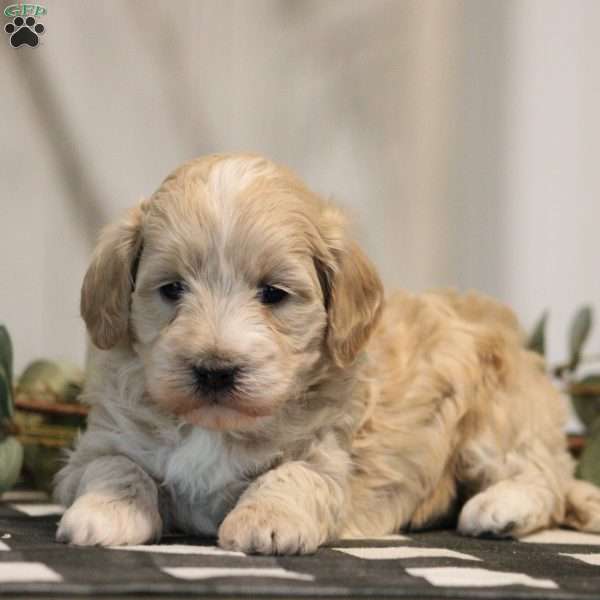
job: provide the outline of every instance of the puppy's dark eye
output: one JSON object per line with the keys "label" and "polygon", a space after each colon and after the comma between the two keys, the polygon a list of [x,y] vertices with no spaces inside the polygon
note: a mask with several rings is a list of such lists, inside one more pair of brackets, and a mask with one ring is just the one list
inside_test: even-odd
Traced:
{"label": "puppy's dark eye", "polygon": [[180,281],[176,281],[171,283],[163,285],[159,289],[160,295],[166,300],[170,302],[174,302],[178,301],[186,290],[185,285]]}
{"label": "puppy's dark eye", "polygon": [[272,286],[266,285],[259,288],[259,297],[260,301],[264,304],[269,305],[277,304],[283,301],[289,294],[285,290]]}

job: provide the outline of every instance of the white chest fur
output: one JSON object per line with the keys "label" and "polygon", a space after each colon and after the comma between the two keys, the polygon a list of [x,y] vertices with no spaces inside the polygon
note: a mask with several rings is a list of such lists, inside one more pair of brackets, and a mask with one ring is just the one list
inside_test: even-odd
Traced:
{"label": "white chest fur", "polygon": [[193,533],[215,535],[221,521],[256,474],[268,465],[271,457],[267,457],[264,452],[253,453],[224,442],[221,433],[192,427],[182,438],[180,443],[163,456],[163,483],[169,489],[172,499],[173,516],[176,526],[188,532]]}

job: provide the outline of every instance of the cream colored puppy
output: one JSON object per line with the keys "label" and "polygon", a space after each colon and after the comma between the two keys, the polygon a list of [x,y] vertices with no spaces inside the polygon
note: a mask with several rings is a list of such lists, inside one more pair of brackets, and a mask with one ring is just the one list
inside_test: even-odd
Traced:
{"label": "cream colored puppy", "polygon": [[564,417],[559,396],[545,376],[540,359],[523,348],[521,332],[510,311],[484,296],[444,293],[413,296],[401,292],[384,300],[382,285],[372,265],[350,237],[341,212],[309,191],[292,173],[261,158],[249,156],[212,156],[187,163],[167,178],[157,192],[103,232],[83,284],[81,306],[94,349],[84,395],[93,406],[87,430],[57,478],[56,499],[69,506],[60,523],[57,539],[81,545],[137,544],[157,540],[166,529],[217,536],[222,548],[261,553],[308,553],[341,536],[375,536],[429,525],[456,513],[460,532],[470,535],[520,536],[541,528],[563,524],[586,530],[600,530],[600,490],[575,480],[561,427]]}

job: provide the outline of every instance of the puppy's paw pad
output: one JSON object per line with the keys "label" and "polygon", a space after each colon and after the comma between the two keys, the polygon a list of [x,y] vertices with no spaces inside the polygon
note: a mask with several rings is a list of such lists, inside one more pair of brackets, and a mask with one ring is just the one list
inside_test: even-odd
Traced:
{"label": "puppy's paw pad", "polygon": [[104,546],[115,545],[127,545],[142,544],[159,538],[161,534],[162,524],[157,508],[139,503],[134,499],[115,499],[105,495],[90,493],[78,498],[74,503],[64,514],[60,522],[56,537],[57,541],[70,543],[83,546],[98,545]]}
{"label": "puppy's paw pad", "polygon": [[226,549],[239,551],[250,554],[310,554],[316,551],[320,542],[318,528],[310,523],[305,515],[298,515],[289,509],[261,504],[248,504],[235,508],[225,519],[219,529],[219,545]]}
{"label": "puppy's paw pad", "polygon": [[480,537],[509,538],[526,534],[540,526],[539,521],[543,513],[543,507],[537,499],[525,490],[514,487],[502,489],[491,489],[476,495],[467,502],[460,513],[458,528],[459,532],[465,535]]}

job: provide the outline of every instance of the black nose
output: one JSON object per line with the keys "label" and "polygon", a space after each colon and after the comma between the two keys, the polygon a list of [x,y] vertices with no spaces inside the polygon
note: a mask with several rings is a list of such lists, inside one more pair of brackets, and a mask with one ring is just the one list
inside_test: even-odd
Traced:
{"label": "black nose", "polygon": [[226,391],[234,386],[236,377],[239,371],[239,367],[225,367],[215,368],[199,367],[197,366],[193,369],[196,382],[203,391]]}

